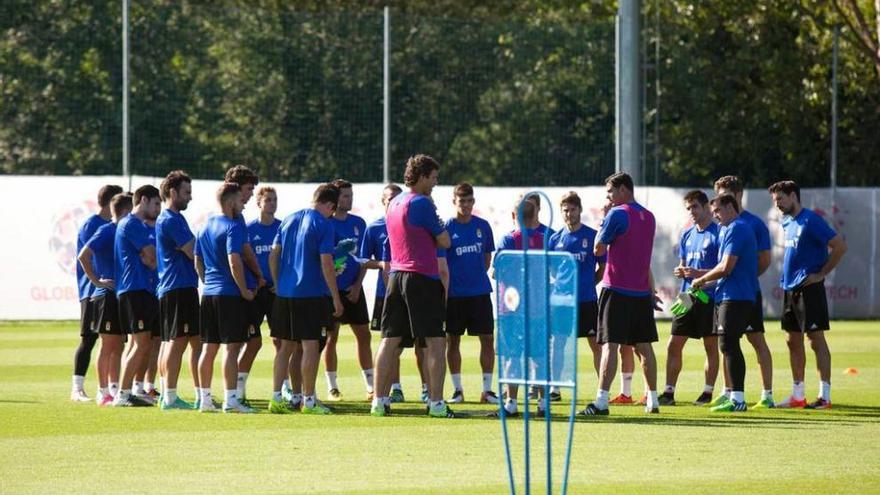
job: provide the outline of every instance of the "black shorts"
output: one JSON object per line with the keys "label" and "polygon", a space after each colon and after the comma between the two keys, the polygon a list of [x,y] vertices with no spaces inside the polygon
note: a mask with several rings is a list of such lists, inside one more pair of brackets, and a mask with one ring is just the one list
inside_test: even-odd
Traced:
{"label": "black shorts", "polygon": [[598,301],[587,301],[578,303],[578,329],[577,338],[597,337],[598,317],[599,312],[598,305]]}
{"label": "black shorts", "polygon": [[290,298],[277,296],[275,300],[272,311],[270,331],[273,338],[296,341],[313,340],[326,341],[327,332],[330,330],[333,318],[333,303],[330,297],[324,296],[305,298]]}
{"label": "black shorts", "polygon": [[275,298],[275,294],[271,291],[269,287],[264,286],[257,291],[253,300],[245,303],[247,309],[248,333],[249,338],[262,337],[261,328],[264,319],[268,318],[268,323],[271,330],[272,323],[271,316]]}
{"label": "black shorts", "polygon": [[633,345],[641,343],[650,343],[658,341],[658,336],[655,322],[652,296],[635,297],[623,294],[610,289],[603,289],[599,298],[599,309],[597,343],[610,343],[628,345]]}
{"label": "black shorts", "polygon": [[200,307],[200,336],[202,343],[216,344],[241,343],[248,341],[247,328],[246,301],[239,296],[203,295]]}
{"label": "black shorts", "polygon": [[467,331],[469,336],[494,335],[494,318],[491,298],[489,294],[469,297],[452,297],[447,300],[446,309],[446,323],[445,330],[447,334],[461,336]]}
{"label": "black shorts", "polygon": [[97,333],[98,329],[94,322],[94,304],[90,298],[85,298],[80,301],[80,336],[83,337]]}
{"label": "black shorts", "polygon": [[799,287],[791,291],[784,291],[783,308],[781,323],[783,330],[791,332],[802,332],[825,331],[830,329],[829,314],[824,282]]}
{"label": "black shorts", "polygon": [[162,332],[162,341],[168,341],[180,338],[198,337],[200,332],[199,321],[199,297],[198,290],[193,287],[170,290],[159,299],[160,321]]}
{"label": "black shorts", "polygon": [[440,281],[419,273],[398,271],[390,273],[382,317],[382,338],[403,338],[404,340],[408,337],[418,342],[421,347],[426,347],[425,338],[444,338],[444,320],[446,312],[445,291]]}
{"label": "black shorts", "polygon": [[368,312],[367,304],[363,289],[360,289],[360,295],[357,303],[352,303],[348,298],[349,291],[340,290],[339,295],[341,299],[343,307],[343,314],[334,320],[340,323],[352,325],[366,325],[370,323],[370,318]]}
{"label": "black shorts", "polygon": [[370,324],[370,330],[377,331],[381,331],[381,321],[384,304],[384,296],[376,296],[373,307],[372,316]]}
{"label": "black shorts", "polygon": [[760,291],[757,294],[755,302],[750,312],[750,317],[745,330],[746,333],[765,333],[763,314],[763,297]]}
{"label": "black shorts", "polygon": [[154,336],[158,336],[160,328],[159,321],[159,305],[158,300],[155,295],[148,291],[144,290],[137,290],[124,293],[119,296],[119,317],[122,329],[125,334],[134,334],[144,332],[149,332]]}
{"label": "black shorts", "polygon": [[114,292],[108,292],[103,295],[91,298],[92,320],[92,326],[93,330],[100,334],[115,335],[122,335],[122,327],[120,323],[120,314],[118,301]]}
{"label": "black shorts", "polygon": [[675,336],[682,336],[694,339],[700,339],[707,337],[714,336],[714,301],[711,300],[707,303],[703,303],[695,298],[692,308],[688,312],[681,316],[675,316],[672,321],[671,328],[671,334]]}
{"label": "black shorts", "polygon": [[750,301],[722,301],[715,305],[713,319],[713,335],[724,336],[728,339],[741,337],[751,323],[754,303]]}

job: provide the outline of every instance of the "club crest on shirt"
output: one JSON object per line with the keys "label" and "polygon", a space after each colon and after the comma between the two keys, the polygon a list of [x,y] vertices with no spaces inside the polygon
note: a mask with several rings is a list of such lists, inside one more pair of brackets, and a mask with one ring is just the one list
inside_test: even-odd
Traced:
{"label": "club crest on shirt", "polygon": [[710,239],[706,238],[705,240],[704,238],[703,247],[702,245],[703,249],[704,249],[708,248],[710,243]]}
{"label": "club crest on shirt", "polygon": [[478,238],[482,238],[482,230],[479,228],[477,228],[476,231],[476,235]]}
{"label": "club crest on shirt", "polygon": [[587,248],[589,244],[589,243],[588,239],[583,239],[582,242],[582,246],[583,248]]}

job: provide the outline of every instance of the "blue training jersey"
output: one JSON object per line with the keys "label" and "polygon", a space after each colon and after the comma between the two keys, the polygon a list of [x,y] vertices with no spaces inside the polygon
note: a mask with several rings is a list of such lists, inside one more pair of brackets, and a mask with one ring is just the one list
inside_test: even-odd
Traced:
{"label": "blue training jersey", "polygon": [[[366,260],[372,259],[381,261],[385,261],[384,253],[387,236],[387,229],[384,217],[373,222],[367,226],[362,239],[359,252],[359,257]],[[384,298],[386,291],[382,270],[379,270],[375,294],[377,298]]]}
{"label": "blue training jersey", "polygon": [[248,234],[251,246],[254,252],[268,287],[274,286],[274,283],[269,266],[269,257],[275,237],[281,224],[281,220],[275,219],[268,225],[263,225],[259,219],[254,219],[247,226]]}
{"label": "blue training jersey", "polygon": [[451,247],[445,251],[449,272],[449,297],[469,297],[488,294],[492,292],[491,284],[486,270],[485,255],[490,255],[495,249],[493,234],[490,224],[483,219],[473,215],[468,223],[460,223],[454,218],[449,219],[445,224],[445,228],[450,235]]}
{"label": "blue training jersey", "polygon": [[335,236],[334,243],[336,250],[334,254],[334,260],[337,268],[337,285],[340,290],[347,290],[359,277],[360,265],[357,256],[361,245],[361,241],[366,229],[366,222],[360,217],[349,213],[343,221],[331,216],[329,220],[334,230]]}
{"label": "blue training jersey", "polygon": [[[82,225],[78,231],[77,237],[76,252],[78,255],[91,237],[99,229],[97,228],[112,222],[104,219],[98,214],[92,214]],[[97,288],[91,283],[83,270],[81,265],[77,261],[76,266],[76,271],[78,294],[80,300],[92,297]],[[93,265],[97,262],[93,258]],[[107,278],[112,278],[112,275]]]}
{"label": "blue training jersey", "polygon": [[738,218],[720,230],[719,241],[719,260],[728,255],[737,256],[737,262],[732,271],[729,275],[718,280],[715,293],[715,298],[718,302],[731,300],[740,301],[755,301],[758,290],[757,263],[757,242],[752,228],[743,220]]}
{"label": "blue training jersey", "polygon": [[[718,263],[719,240],[720,226],[711,221],[705,230],[700,231],[698,225],[693,225],[682,233],[679,244],[679,256],[684,266],[702,270],[714,268]],[[683,278],[681,285],[681,293],[686,291],[691,287],[692,278]],[[714,298],[715,286],[702,288],[710,298]]]}
{"label": "blue training jersey", "polygon": [[240,296],[240,291],[233,278],[228,256],[234,253],[240,256],[247,236],[246,228],[242,222],[229,218],[224,215],[216,215],[209,218],[196,238],[196,244],[195,255],[201,259],[204,265],[205,276],[203,295],[212,296]]}
{"label": "blue training jersey", "polygon": [[[148,284],[149,285],[148,289],[152,294],[157,295],[158,286],[159,282],[158,265],[158,254],[157,257],[157,267],[154,269],[149,269]],[[156,246],[156,227],[154,223],[154,225],[144,224],[147,226],[149,233],[149,237],[155,248]]]}
{"label": "blue training jersey", "polygon": [[198,288],[198,278],[194,262],[179,248],[196,239],[185,218],[181,213],[166,209],[158,216],[156,228],[157,259],[159,280],[158,287],[158,293],[159,297],[170,291],[183,288]]}
{"label": "blue training jersey", "polygon": [[[100,226],[86,242],[85,246],[89,248],[93,253],[93,268],[96,274],[99,279],[114,279],[115,275],[114,254],[114,248],[116,229],[116,224],[110,222]],[[113,290],[91,286],[95,288],[91,293],[91,297],[101,297]]]}
{"label": "blue training jersey", "polygon": [[279,280],[277,281],[276,294],[281,297],[294,298],[307,298],[331,295],[323,276],[321,260],[321,254],[334,254],[335,232],[329,220],[325,218],[316,210],[310,208],[298,211],[286,217],[282,222],[273,244],[281,247],[279,263]]}
{"label": "blue training jersey", "polygon": [[550,240],[550,249],[572,253],[578,266],[578,302],[596,301],[598,299],[596,290],[595,277],[596,268],[598,264],[605,263],[606,257],[604,256],[597,258],[593,255],[597,231],[585,225],[581,224],[577,231],[571,232],[566,227],[554,233]]}
{"label": "blue training jersey", "polygon": [[151,245],[155,247],[155,238],[151,233],[150,228],[139,218],[133,214],[129,214],[120,220],[117,225],[114,245],[116,294],[121,295],[127,292],[142,290],[153,292],[151,278],[154,272],[142,262],[140,255],[144,248]]}
{"label": "blue training jersey", "polygon": [[823,218],[810,209],[804,208],[794,217],[786,216],[783,221],[785,251],[781,279],[781,287],[787,291],[797,288],[811,274],[818,273],[827,261],[829,256],[828,249],[828,243],[838,234],[827,223]]}

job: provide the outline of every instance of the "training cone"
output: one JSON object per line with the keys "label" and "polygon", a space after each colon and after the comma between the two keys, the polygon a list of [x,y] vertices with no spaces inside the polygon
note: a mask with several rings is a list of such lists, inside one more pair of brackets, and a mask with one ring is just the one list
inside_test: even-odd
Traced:
{"label": "training cone", "polygon": [[857,376],[859,373],[857,369],[855,368],[849,367],[844,370],[844,374],[850,376]]}

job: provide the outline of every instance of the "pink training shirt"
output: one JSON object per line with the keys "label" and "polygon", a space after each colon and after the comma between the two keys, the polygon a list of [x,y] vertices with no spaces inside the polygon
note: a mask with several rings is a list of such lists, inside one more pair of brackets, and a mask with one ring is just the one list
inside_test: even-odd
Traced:
{"label": "pink training shirt", "polygon": [[437,215],[435,205],[429,197],[411,192],[398,195],[393,199],[388,208],[386,216],[386,223],[391,253],[391,271],[415,272],[434,278],[439,278],[439,271],[435,238],[444,231],[444,226]]}
{"label": "pink training shirt", "polygon": [[633,202],[617,206],[611,209],[605,219],[598,236],[598,242],[608,245],[607,260],[602,285],[629,295],[642,296],[650,294],[649,276],[655,229],[655,219],[652,213],[637,203]]}

